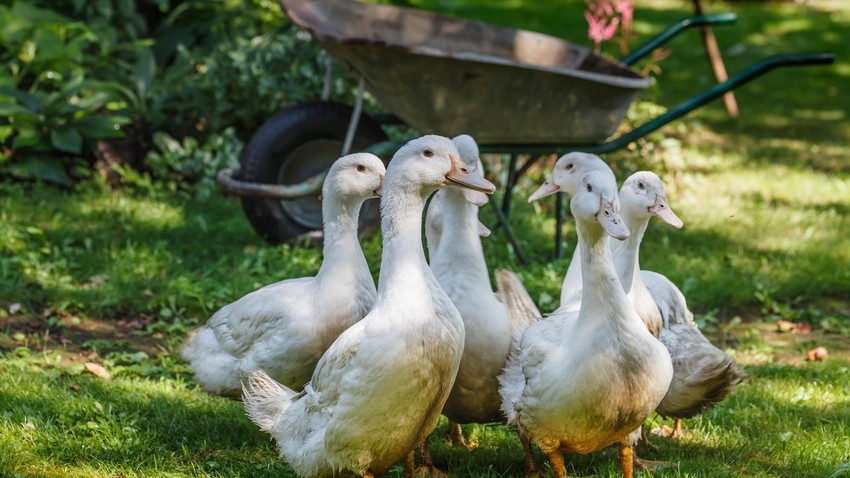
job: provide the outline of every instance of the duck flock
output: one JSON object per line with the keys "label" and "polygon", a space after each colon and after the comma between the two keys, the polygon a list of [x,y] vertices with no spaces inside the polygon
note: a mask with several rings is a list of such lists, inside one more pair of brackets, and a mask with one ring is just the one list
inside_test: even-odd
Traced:
{"label": "duck flock", "polygon": [[[698,330],[681,291],[662,274],[639,269],[639,245],[652,216],[677,228],[683,224],[669,206],[661,180],[652,172],[638,172],[627,178],[619,190],[612,170],[595,154],[571,153],[559,158],[549,178],[529,197],[530,202],[557,192],[569,193],[579,243],[563,282],[560,307],[545,316],[539,312],[514,272],[495,270],[496,289],[494,294],[480,238],[490,232],[478,221],[478,209],[496,188],[484,178],[477,145],[467,134],[452,139],[430,134],[408,142],[396,152],[386,169],[378,157],[365,152],[344,156],[333,164],[322,189],[324,260],[316,276],[285,280],[254,291],[219,310],[187,340],[182,353],[206,391],[242,400],[250,420],[276,440],[283,458],[300,477],[380,477],[401,461],[407,476],[446,476],[432,463],[427,442],[441,415],[448,417],[451,442],[468,446],[459,424],[500,422],[516,430],[526,455],[525,476],[541,476],[533,445],[546,456],[556,477],[566,477],[563,452],[589,453],[616,444],[624,476],[632,477],[633,468],[652,465],[634,456],[634,445],[643,438],[642,425],[653,411],[675,419],[674,437],[682,434],[681,420],[697,415],[726,397],[745,376],[729,355],[713,346]],[[380,196],[383,251],[376,289],[357,236],[358,215],[363,201]],[[422,242],[423,209],[432,194],[425,221],[429,263]],[[416,467],[413,450],[421,447],[421,463]]]}

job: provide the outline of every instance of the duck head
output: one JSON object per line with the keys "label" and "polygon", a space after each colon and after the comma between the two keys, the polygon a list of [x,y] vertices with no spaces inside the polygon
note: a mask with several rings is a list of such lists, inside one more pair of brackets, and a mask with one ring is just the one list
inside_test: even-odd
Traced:
{"label": "duck head", "polygon": [[592,154],[580,152],[571,152],[559,158],[548,179],[529,197],[527,201],[532,202],[558,192],[564,192],[572,194],[576,191],[583,176],[592,171],[597,171],[605,173],[616,183],[613,173],[608,165],[597,156]]}
{"label": "duck head", "polygon": [[384,163],[376,156],[370,153],[356,153],[341,157],[333,163],[323,184],[323,197],[335,196],[362,202],[369,198],[380,197],[381,193],[384,175],[386,171]]}
{"label": "duck head", "polygon": [[579,186],[573,194],[571,202],[571,210],[574,217],[578,220],[599,223],[606,233],[618,240],[625,240],[630,234],[620,215],[619,206],[619,201],[616,189],[616,183],[603,172],[593,171],[583,176],[579,182]]}
{"label": "duck head", "polygon": [[[462,204],[468,203],[476,207],[480,207],[486,204],[488,200],[487,195],[483,192],[466,188],[447,188],[436,192],[432,198],[428,207],[428,219],[426,223],[426,230],[430,243],[434,243],[442,233],[443,223],[448,201],[457,205],[459,200],[462,209]],[[477,145],[472,137],[468,135],[462,135],[452,138],[464,163],[469,171],[483,176],[484,172]],[[478,234],[482,237],[488,237],[492,232],[478,220],[477,225]]]}
{"label": "duck head", "polygon": [[413,188],[418,189],[422,197],[426,197],[440,187],[448,185],[464,188],[488,194],[492,194],[495,190],[495,186],[480,175],[466,166],[461,159],[455,144],[448,138],[435,135],[427,135],[410,141],[398,150],[391,161],[387,176],[387,181],[398,182],[397,187]]}
{"label": "duck head", "polygon": [[673,212],[668,203],[661,180],[656,174],[646,171],[641,171],[629,176],[623,184],[620,193],[620,200],[623,213],[647,218],[655,215],[664,222],[676,228],[682,228],[683,221]]}
{"label": "duck head", "polygon": [[[459,152],[461,159],[468,169],[483,176],[484,172],[483,164],[480,159],[480,154],[478,146],[474,139],[469,135],[464,134],[452,138]],[[469,189],[464,189],[463,194],[467,201],[479,207],[485,205],[488,201],[486,194],[480,191]]]}

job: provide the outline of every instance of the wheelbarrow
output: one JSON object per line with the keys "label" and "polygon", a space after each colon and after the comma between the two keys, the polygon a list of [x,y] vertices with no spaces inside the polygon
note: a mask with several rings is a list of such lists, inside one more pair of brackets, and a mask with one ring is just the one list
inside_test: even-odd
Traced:
{"label": "wheelbarrow", "polygon": [[[306,30],[333,56],[360,79],[354,107],[327,101],[302,103],[279,112],[259,128],[242,153],[240,171],[221,170],[217,182],[225,192],[240,195],[244,211],[255,230],[270,243],[286,242],[321,230],[322,222],[319,196],[324,175],[332,162],[350,151],[371,150],[387,161],[404,141],[388,141],[382,125],[402,122],[421,132],[452,136],[469,133],[478,141],[482,153],[510,154],[510,163],[501,206],[493,198],[490,202],[521,263],[526,261],[508,222],[512,192],[519,178],[543,155],[581,151],[599,154],[615,151],[775,68],[833,63],[832,53],[798,53],[771,56],[673,107],[664,114],[611,139],[640,90],[652,85],[652,79],[635,72],[629,66],[689,27],[731,24],[737,17],[731,13],[690,17],[672,25],[618,62],[585,48],[545,34],[500,27],[409,8],[362,3],[350,0],[280,0],[283,9],[294,24]],[[363,87],[391,112],[373,117],[362,112]],[[561,257],[562,196],[557,195],[555,255]],[[377,224],[377,205],[366,203],[361,214],[364,223]],[[532,155],[522,164],[518,164],[518,154]]]}

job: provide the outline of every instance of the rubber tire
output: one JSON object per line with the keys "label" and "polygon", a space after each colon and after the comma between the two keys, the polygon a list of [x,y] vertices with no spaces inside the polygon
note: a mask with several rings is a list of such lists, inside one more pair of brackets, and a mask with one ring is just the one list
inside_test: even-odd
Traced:
{"label": "rubber tire", "polygon": [[[250,182],[288,184],[297,183],[327,168],[339,157],[353,109],[345,104],[321,101],[298,104],[278,112],[263,124],[252,137],[242,152],[239,179]],[[321,203],[318,197],[291,201],[283,201],[243,196],[241,200],[244,213],[254,229],[263,239],[272,244],[285,242],[294,243],[306,235],[314,239],[321,238]],[[367,115],[361,114],[350,152],[358,152],[373,144],[384,141],[388,138],[380,125]],[[374,230],[379,222],[379,206],[377,200],[370,200],[363,204],[360,217],[361,231]],[[320,159],[302,165],[303,161],[316,159],[308,156],[292,156],[310,148],[317,149]],[[333,147],[334,142],[338,142],[338,148]]]}

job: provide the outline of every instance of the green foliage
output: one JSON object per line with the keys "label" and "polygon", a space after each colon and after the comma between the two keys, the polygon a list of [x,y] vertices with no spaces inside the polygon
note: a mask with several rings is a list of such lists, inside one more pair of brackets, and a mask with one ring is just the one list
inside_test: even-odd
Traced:
{"label": "green foliage", "polygon": [[[0,71],[0,140],[5,146],[5,154],[0,157],[0,174],[19,179],[35,178],[66,185],[89,175],[97,140],[123,137],[126,131],[128,147],[141,151],[165,144],[163,140],[151,142],[151,132],[164,132],[191,150],[231,127],[245,141],[263,121],[284,106],[318,96],[321,87],[325,56],[307,34],[287,24],[276,1],[264,0],[243,1],[219,0],[209,2],[154,0],[139,3],[117,0],[37,2],[18,0],[10,7],[0,6],[0,55],[7,66]],[[199,169],[197,157],[178,167],[173,149],[156,151],[153,160],[165,155],[180,177],[162,175],[170,182],[183,176],[193,181]],[[352,80],[339,77],[332,86],[336,97],[351,97]],[[143,166],[133,164],[139,176],[160,165]]]}
{"label": "green foliage", "polygon": [[[323,69],[322,60],[325,56],[311,39],[289,27],[255,35],[244,35],[227,40],[206,50],[191,50],[182,46],[178,48],[175,66],[168,70],[166,83],[170,85],[169,112],[191,120],[191,124],[203,131],[218,131],[228,126],[235,126],[241,137],[247,138],[269,117],[283,107],[309,99],[315,99],[321,90]],[[334,85],[338,94],[349,85],[340,79]]]}
{"label": "green foliage", "polygon": [[105,91],[104,83],[88,77],[84,67],[84,52],[98,41],[97,36],[87,27],[48,10],[39,9],[19,0],[10,7],[0,6],[0,55],[5,66],[0,71],[0,140],[11,150],[0,162],[8,174],[20,178],[36,178],[67,185],[71,183],[71,175],[87,175],[76,159],[93,140],[120,136],[119,126],[130,121],[125,117],[102,111],[114,97]]}
{"label": "green foliage", "polygon": [[215,176],[218,171],[226,167],[234,168],[238,166],[238,160],[243,144],[232,128],[227,128],[219,135],[209,137],[202,145],[196,138],[189,136],[184,138],[182,142],[163,132],[154,133],[153,140],[157,149],[147,154],[146,165],[150,168],[150,172],[139,172],[126,165],[116,167],[122,182],[148,194],[155,194],[159,192],[177,192],[186,193],[203,200],[208,198],[217,191]]}

